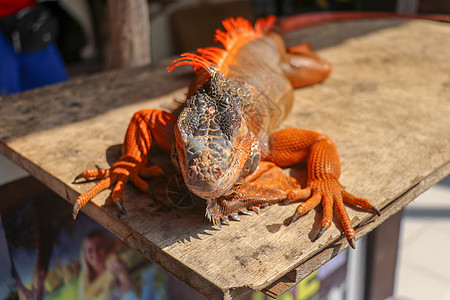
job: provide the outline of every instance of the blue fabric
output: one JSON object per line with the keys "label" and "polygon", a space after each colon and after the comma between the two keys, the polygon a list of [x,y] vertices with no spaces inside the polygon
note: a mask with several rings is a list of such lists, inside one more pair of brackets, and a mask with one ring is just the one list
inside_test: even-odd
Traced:
{"label": "blue fabric", "polygon": [[20,91],[19,68],[19,63],[11,45],[7,39],[0,32],[0,95],[2,95],[19,92]]}
{"label": "blue fabric", "polygon": [[13,47],[3,34],[0,33],[0,95],[11,94],[46,85],[64,81],[68,79],[68,77],[63,60],[54,42],[42,50],[18,54],[15,53]]}

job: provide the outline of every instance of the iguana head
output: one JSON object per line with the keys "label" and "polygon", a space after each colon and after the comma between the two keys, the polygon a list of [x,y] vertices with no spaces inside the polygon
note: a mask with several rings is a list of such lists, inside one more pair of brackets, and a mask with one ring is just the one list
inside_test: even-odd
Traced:
{"label": "iguana head", "polygon": [[209,80],[188,99],[185,107],[180,114],[175,129],[176,144],[173,153],[175,163],[179,165],[187,187],[195,194],[205,199],[217,198],[227,193],[253,164],[253,159],[256,153],[255,148],[256,139],[248,128],[243,109],[243,98],[247,96],[244,88],[239,88],[218,72],[211,75]]}

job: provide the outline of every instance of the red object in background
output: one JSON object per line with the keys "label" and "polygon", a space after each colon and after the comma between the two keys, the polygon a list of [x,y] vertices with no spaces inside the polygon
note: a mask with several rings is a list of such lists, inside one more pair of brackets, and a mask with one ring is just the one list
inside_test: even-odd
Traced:
{"label": "red object in background", "polygon": [[33,7],[37,5],[35,1],[31,0],[1,0],[0,3],[0,17],[4,17],[15,13],[19,11],[24,8],[31,7]]}

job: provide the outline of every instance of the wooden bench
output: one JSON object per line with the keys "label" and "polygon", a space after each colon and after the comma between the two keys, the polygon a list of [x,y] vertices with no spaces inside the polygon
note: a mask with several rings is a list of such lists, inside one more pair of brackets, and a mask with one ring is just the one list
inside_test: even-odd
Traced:
{"label": "wooden bench", "polygon": [[[418,20],[368,20],[325,24],[289,33],[285,37],[288,43],[310,42],[319,47],[318,53],[333,64],[332,76],[322,84],[296,91],[296,101],[292,112],[281,127],[301,127],[315,130],[332,137],[338,146],[343,170],[340,182],[352,193],[372,200],[382,212],[382,216],[370,219],[372,215],[347,207],[359,238],[374,229],[421,193],[450,173],[450,28],[448,24]],[[153,192],[164,204],[157,203],[128,184],[124,194],[124,205],[128,214],[122,215],[106,201],[110,191],[103,192],[82,210],[131,246],[209,299],[236,299],[254,290],[261,290],[273,297],[280,294],[348,247],[339,227],[334,225],[316,242],[311,241],[317,232],[321,209],[311,212],[289,226],[283,224],[294,212],[296,205],[276,205],[263,209],[260,215],[242,216],[242,221],[217,229],[206,220],[201,209],[173,209],[166,200],[166,184],[161,178],[150,182]],[[73,183],[74,178],[86,168],[107,167],[115,161],[129,121],[135,111],[145,108],[170,107],[174,100],[183,100],[192,74],[190,68],[181,68],[170,74],[166,72],[167,61],[148,66],[109,72],[74,79],[66,83],[0,98],[0,152],[73,204],[78,195],[91,187],[93,183]],[[152,160],[160,162],[170,174],[169,160],[156,151]]]}

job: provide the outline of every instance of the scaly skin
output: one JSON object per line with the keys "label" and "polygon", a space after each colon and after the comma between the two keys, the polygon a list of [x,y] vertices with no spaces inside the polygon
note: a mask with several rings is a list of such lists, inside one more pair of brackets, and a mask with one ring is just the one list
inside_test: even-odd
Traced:
{"label": "scaly skin", "polygon": [[[201,55],[187,53],[171,64],[169,70],[182,65],[192,65],[199,75],[191,85],[185,105],[172,113],[154,109],[140,111],[135,114],[128,128],[122,150],[123,156],[108,170],[87,170],[80,176],[87,179],[103,179],[90,190],[77,198],[74,208],[74,218],[82,207],[99,192],[114,185],[111,197],[121,211],[125,213],[121,195],[128,180],[153,197],[148,184],[140,177],[160,176],[161,168],[147,166],[148,150],[153,142],[172,157],[173,163],[180,171],[189,190],[207,202],[206,216],[215,224],[229,223],[229,218],[239,220],[239,213],[248,213],[248,208],[259,213],[259,208],[282,201],[289,203],[303,201],[296,209],[291,222],[321,204],[324,209],[318,238],[331,225],[334,207],[338,215],[350,246],[355,247],[355,233],[345,209],[344,203],[379,214],[378,210],[366,199],[360,198],[346,192],[339,182],[340,162],[335,144],[331,139],[319,133],[304,129],[293,128],[273,131],[291,109],[294,89],[322,82],[331,71],[330,65],[313,53],[308,45],[304,44],[286,50],[280,36],[269,32],[275,18],[269,17],[264,20],[258,20],[254,27],[242,18],[228,19],[223,22],[226,32],[218,30],[215,39],[222,43],[225,49],[211,48],[198,49]],[[284,174],[280,168],[290,167],[306,161],[308,166],[308,184],[303,190],[295,179]]]}

